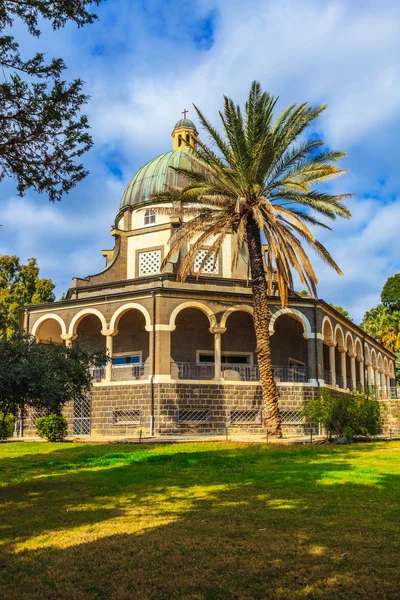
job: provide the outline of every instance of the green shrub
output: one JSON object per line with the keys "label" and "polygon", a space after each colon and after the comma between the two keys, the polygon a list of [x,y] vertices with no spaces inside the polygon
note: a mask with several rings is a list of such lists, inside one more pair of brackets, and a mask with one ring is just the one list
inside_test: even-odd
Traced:
{"label": "green shrub", "polygon": [[333,435],[343,436],[350,440],[359,435],[375,435],[379,433],[381,421],[379,403],[375,400],[370,399],[363,391],[357,391],[345,394],[333,393],[327,389],[322,389],[318,397],[307,404],[303,411],[303,415],[308,423],[320,423],[328,433],[330,438]]}
{"label": "green shrub", "polygon": [[39,436],[47,438],[47,440],[51,442],[62,441],[65,437],[67,433],[67,421],[63,416],[52,414],[47,416],[41,417],[36,420],[36,431]]}
{"label": "green shrub", "polygon": [[3,413],[0,413],[0,440],[3,440],[9,437],[12,437],[14,431],[15,419],[13,415],[6,415],[6,416],[3,421]]}

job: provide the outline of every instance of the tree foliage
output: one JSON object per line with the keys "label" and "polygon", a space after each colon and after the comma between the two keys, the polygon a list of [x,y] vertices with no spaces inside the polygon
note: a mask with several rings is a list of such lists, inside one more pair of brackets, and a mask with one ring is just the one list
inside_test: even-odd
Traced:
{"label": "tree foliage", "polygon": [[396,352],[400,349],[400,311],[392,310],[383,304],[379,304],[378,306],[366,312],[360,325],[367,333],[384,345],[391,351]]}
{"label": "tree foliage", "polygon": [[81,342],[75,342],[72,347],[52,343],[46,344],[37,343],[35,339],[29,336],[16,336],[13,340],[0,339],[0,412],[5,420],[8,414],[19,415],[28,407],[43,413],[60,415],[62,408],[68,400],[83,400],[90,392],[92,383],[91,368],[109,360],[104,350],[94,348]]}
{"label": "tree foliage", "polygon": [[335,220],[337,216],[349,218],[350,212],[343,201],[352,194],[334,195],[314,189],[320,184],[345,173],[336,164],[346,153],[325,149],[323,140],[314,138],[292,145],[327,107],[323,105],[312,109],[307,103],[290,106],[274,119],[274,109],[277,99],[262,91],[259,82],[253,82],[243,115],[241,109],[225,96],[224,111],[220,113],[224,135],[219,133],[195,105],[195,110],[204,129],[217,149],[218,154],[203,142],[198,142],[199,148],[192,151],[192,169],[170,167],[191,182],[184,190],[169,189],[151,197],[154,203],[173,203],[173,208],[155,208],[157,212],[189,219],[171,236],[170,251],[164,260],[164,266],[177,251],[198,236],[181,263],[178,274],[182,280],[192,271],[194,259],[205,244],[210,243],[198,272],[201,273],[210,257],[215,260],[226,236],[235,232],[235,247],[233,266],[237,264],[242,248],[248,248],[248,222],[255,222],[259,231],[265,235],[267,244],[267,276],[269,291],[272,292],[273,280],[277,276],[282,303],[286,302],[289,289],[293,289],[292,271],[296,272],[310,294],[316,296],[317,277],[302,244],[308,244],[325,261],[341,275],[341,270],[330,255],[309,229],[309,225],[330,228],[311,213]]}
{"label": "tree foliage", "polygon": [[339,305],[335,305],[332,303],[329,305],[346,318],[350,320],[351,320],[351,318],[349,312],[341,306]]}
{"label": "tree foliage", "polygon": [[[224,97],[224,107],[220,115],[223,133],[219,132],[195,106],[197,116],[211,143],[198,142],[198,148],[191,150],[192,167],[188,168],[173,168],[190,183],[182,190],[171,188],[153,196],[151,201],[164,206],[155,207],[157,212],[182,219],[182,224],[170,238],[170,249],[164,260],[164,265],[178,252],[183,252],[177,276],[183,281],[193,269],[195,261],[200,251],[207,247],[199,271],[199,275],[210,260],[216,265],[217,258],[226,236],[231,236],[234,248],[232,266],[236,267],[242,252],[248,252],[254,304],[254,324],[257,341],[257,354],[264,401],[264,412],[268,429],[273,434],[280,435],[280,419],[277,399],[278,395],[272,367],[269,334],[269,314],[267,300],[277,279],[282,305],[287,303],[289,290],[293,290],[293,271],[310,294],[316,296],[317,277],[304,247],[308,246],[341,275],[340,268],[323,245],[316,238],[309,225],[328,227],[320,221],[320,216],[333,220],[337,217],[351,217],[344,201],[350,194],[331,194],[317,189],[320,184],[345,172],[336,165],[345,153],[325,148],[323,140],[315,136],[302,140],[306,131],[326,108],[325,106],[311,107],[306,103],[290,106],[275,118],[274,111],[277,99],[262,90],[260,84],[255,81],[251,86],[244,112],[228,97]],[[265,237],[267,248],[265,269],[261,235]]]}
{"label": "tree foliage", "polygon": [[391,277],[389,277],[384,286],[381,295],[381,300],[384,306],[388,308],[392,311],[400,311],[400,272]]}
{"label": "tree foliage", "polygon": [[59,415],[51,414],[51,415],[40,417],[36,420],[35,426],[37,434],[41,437],[45,437],[48,441],[52,442],[63,441],[67,434],[68,425],[67,421],[64,417]]}
{"label": "tree foliage", "polygon": [[51,279],[43,278],[39,278],[39,268],[35,258],[29,258],[27,264],[21,264],[18,256],[0,255],[0,337],[10,337],[17,333],[19,329],[19,315],[20,307],[31,304],[37,304],[47,302],[53,302],[55,299],[53,292],[55,286]]}
{"label": "tree foliage", "polygon": [[376,435],[379,433],[381,424],[379,403],[369,397],[367,393],[362,390],[346,394],[333,394],[330,390],[322,388],[317,398],[308,402],[303,411],[305,419],[308,423],[321,424],[330,437],[333,435],[344,436],[350,439],[358,435]]}
{"label": "tree foliage", "polygon": [[15,424],[15,420],[14,416],[9,414],[4,416],[3,413],[0,413],[0,440],[4,440],[13,435],[14,428]]}
{"label": "tree foliage", "polygon": [[89,173],[79,162],[80,158],[92,145],[87,118],[80,112],[88,97],[82,93],[83,83],[79,78],[69,83],[63,79],[66,66],[61,58],[54,58],[48,62],[42,52],[28,58],[23,58],[17,41],[8,31],[17,21],[21,21],[33,36],[40,37],[39,23],[42,19],[50,21],[54,30],[61,28],[70,20],[80,27],[95,20],[97,16],[86,9],[92,5],[98,5],[101,0],[0,0],[0,52],[0,64],[2,68],[4,79],[0,86],[0,181],[7,176],[16,179],[18,192],[21,196],[30,188],[39,193],[47,193],[51,201],[60,200],[63,194],[70,190]]}
{"label": "tree foliage", "polygon": [[395,274],[386,281],[381,294],[382,303],[366,312],[360,325],[367,333],[382,343],[390,350],[396,354],[396,379],[400,382],[400,274]]}

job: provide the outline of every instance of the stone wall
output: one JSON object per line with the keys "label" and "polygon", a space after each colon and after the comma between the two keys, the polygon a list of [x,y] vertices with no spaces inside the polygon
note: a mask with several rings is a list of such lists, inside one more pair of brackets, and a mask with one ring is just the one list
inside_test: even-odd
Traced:
{"label": "stone wall", "polygon": [[[157,408],[156,415],[157,433],[161,435],[172,434],[204,433],[221,432],[227,428],[231,431],[251,433],[262,433],[264,429],[261,422],[261,408],[262,404],[261,385],[227,385],[210,383],[198,384],[200,383],[176,383],[160,384],[155,391],[156,395],[155,404]],[[283,426],[284,435],[302,435],[305,430],[304,426],[294,421],[300,421],[299,414],[303,405],[314,396],[316,388],[309,386],[280,386],[280,410],[294,422]],[[200,418],[205,416],[205,411],[209,411],[206,423],[180,422],[183,416],[184,421],[189,411],[199,411]],[[193,413],[194,421],[197,416]]]}
{"label": "stone wall", "polygon": [[[257,434],[263,433],[264,429],[261,420],[261,408],[262,404],[261,387],[256,385],[180,382],[154,384],[154,435],[176,435],[224,433],[227,429],[230,434],[236,433]],[[139,436],[140,429],[145,437],[150,434],[152,407],[150,383],[94,386],[92,395],[90,433],[94,437],[106,436],[126,438]],[[301,422],[301,410],[304,405],[318,394],[318,388],[313,386],[282,384],[279,388],[280,397],[279,404],[283,419],[283,436],[309,435],[310,431],[309,425]],[[380,401],[382,418],[382,434],[395,436],[400,435],[400,400]],[[79,431],[73,429],[73,411],[72,404],[67,404],[63,412],[69,423],[68,436],[79,436]],[[24,429],[27,436],[35,434],[33,422],[28,414]],[[137,416],[137,421],[128,423],[133,414]]]}
{"label": "stone wall", "polygon": [[396,437],[400,437],[400,400],[380,400],[379,403],[380,403],[382,426],[382,432],[386,435]]}
{"label": "stone wall", "polygon": [[[151,402],[151,388],[149,383],[137,385],[100,386],[93,388],[92,401],[92,409],[91,432],[91,436],[117,436],[128,437],[133,434],[136,436],[141,428],[147,435],[150,430]],[[116,411],[140,410],[140,422],[132,424],[126,424],[127,420],[122,418],[116,419]]]}

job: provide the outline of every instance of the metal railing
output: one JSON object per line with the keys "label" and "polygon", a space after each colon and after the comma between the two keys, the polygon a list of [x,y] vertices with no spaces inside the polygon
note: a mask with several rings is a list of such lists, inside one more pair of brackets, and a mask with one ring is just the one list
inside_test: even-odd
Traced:
{"label": "metal railing", "polygon": [[[122,365],[112,365],[111,373],[112,381],[128,381],[146,379],[147,376],[144,364],[126,364]],[[106,366],[100,366],[98,367],[93,367],[91,371],[94,382],[100,382],[105,379],[106,371]]]}
{"label": "metal railing", "polygon": [[259,372],[259,368],[257,365],[239,364],[232,364],[226,363],[221,366],[222,375],[224,379],[229,380],[257,381],[259,381],[260,377]]}
{"label": "metal railing", "polygon": [[353,390],[353,382],[351,377],[346,377],[346,385],[347,389],[352,390]]}
{"label": "metal railing", "polygon": [[395,386],[389,386],[387,390],[388,398],[397,399],[399,399],[400,397],[400,388]]}
{"label": "metal railing", "polygon": [[145,375],[145,364],[125,364],[123,365],[112,365],[112,381],[127,381],[144,379]]}
{"label": "metal railing", "polygon": [[332,385],[332,380],[333,382],[332,375],[331,371],[327,370],[324,370],[324,383],[328,385]]}
{"label": "metal railing", "polygon": [[387,387],[389,386],[378,386],[380,385],[370,388],[377,399],[400,399],[400,388],[393,386]]}
{"label": "metal railing", "polygon": [[183,362],[175,363],[171,363],[171,372],[172,378],[182,380],[210,380],[214,379],[215,371],[214,365],[204,364],[189,363]]}
{"label": "metal railing", "polygon": [[344,380],[343,376],[337,373],[336,372],[335,379],[336,386],[342,389],[344,388]]}
{"label": "metal railing", "polygon": [[[188,380],[212,380],[215,376],[215,364],[199,364],[193,363],[173,362],[171,365],[171,375],[173,379]],[[225,363],[221,365],[221,371],[223,379],[230,381],[260,381],[260,373],[258,365],[238,364]],[[290,367],[275,365],[273,367],[276,381],[283,383],[286,382],[307,382],[309,378],[308,372],[308,368],[304,366],[298,366]]]}
{"label": "metal railing", "polygon": [[308,368],[305,366],[292,366],[288,367],[284,366],[273,366],[274,371],[275,379],[282,382],[307,382],[309,378],[308,372]]}
{"label": "metal railing", "polygon": [[99,367],[93,367],[91,371],[92,376],[94,381],[99,382],[105,378],[105,367],[101,366],[97,366]]}

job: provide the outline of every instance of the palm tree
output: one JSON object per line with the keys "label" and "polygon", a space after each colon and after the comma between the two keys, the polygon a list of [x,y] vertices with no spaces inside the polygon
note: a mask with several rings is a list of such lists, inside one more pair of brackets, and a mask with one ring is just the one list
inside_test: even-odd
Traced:
{"label": "palm tree", "polygon": [[396,311],[391,314],[382,336],[382,342],[387,348],[393,352],[396,352],[400,350],[400,311]]}
{"label": "palm tree", "polygon": [[[195,258],[206,243],[210,245],[204,256],[198,275],[210,259],[216,264],[218,254],[226,236],[233,234],[234,246],[233,266],[237,265],[240,254],[244,250],[248,253],[254,308],[254,324],[266,429],[272,435],[281,436],[281,419],[278,406],[278,392],[274,378],[270,347],[268,296],[273,292],[273,278],[277,280],[282,306],[287,303],[289,290],[293,289],[292,270],[296,273],[312,297],[316,295],[317,276],[302,245],[303,240],[325,261],[341,275],[340,269],[323,245],[317,241],[309,225],[329,228],[310,213],[315,212],[334,220],[338,216],[349,218],[351,214],[342,200],[350,194],[336,195],[314,189],[316,185],[345,173],[335,163],[346,154],[323,148],[324,142],[314,135],[309,139],[298,141],[306,129],[325,110],[325,106],[313,108],[306,103],[290,106],[274,120],[273,112],[277,99],[262,91],[259,82],[253,81],[243,115],[231,99],[224,97],[224,110],[220,114],[224,135],[219,133],[195,105],[197,115],[213,146],[200,141],[191,154],[192,168],[174,168],[190,183],[183,189],[168,189],[151,197],[151,202],[165,205],[156,207],[156,211],[183,219],[182,225],[170,238],[170,250],[164,260],[164,265],[179,251],[192,244],[180,263],[178,278],[183,282],[193,269]],[[267,246],[267,253],[262,248],[263,240]],[[173,208],[164,208],[168,203]]]}
{"label": "palm tree", "polygon": [[379,304],[378,306],[365,313],[363,320],[360,326],[370,335],[376,339],[390,350],[394,352],[400,350],[400,311],[393,311],[383,304]]}

